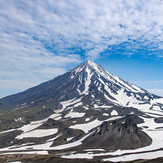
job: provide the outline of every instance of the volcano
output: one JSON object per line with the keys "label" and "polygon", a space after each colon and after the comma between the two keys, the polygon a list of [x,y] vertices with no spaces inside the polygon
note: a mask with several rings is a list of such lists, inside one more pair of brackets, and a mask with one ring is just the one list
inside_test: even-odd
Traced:
{"label": "volcano", "polygon": [[71,158],[94,158],[106,161],[122,161],[125,157],[127,161],[133,158],[140,159],[162,157],[163,135],[163,98],[150,93],[148,91],[126,81],[106,71],[103,67],[90,61],[83,63],[71,70],[51,80],[29,89],[23,92],[5,97],[0,100],[0,153],[5,155],[9,152],[12,154],[21,152],[40,154],[53,154],[58,157]]}
{"label": "volcano", "polygon": [[52,103],[51,107],[55,110],[63,110],[69,107],[80,106],[87,108],[98,108],[105,107],[111,105],[126,107],[132,107],[137,108],[144,111],[151,109],[157,106],[159,106],[161,110],[163,106],[162,103],[162,98],[153,94],[152,94],[145,90],[125,81],[114,75],[106,71],[105,69],[91,61],[86,62],[81,64],[75,68],[68,72],[51,80],[29,89],[23,92],[0,99],[1,105],[1,109],[6,108],[6,103],[9,104],[7,107],[13,109],[16,107],[21,107],[28,106],[39,105],[43,103],[48,103],[49,100],[51,104]]}

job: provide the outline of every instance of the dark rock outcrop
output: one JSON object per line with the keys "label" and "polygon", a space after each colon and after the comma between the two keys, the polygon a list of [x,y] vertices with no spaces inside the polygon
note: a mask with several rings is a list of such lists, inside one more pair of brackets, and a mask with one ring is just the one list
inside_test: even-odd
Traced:
{"label": "dark rock outcrop", "polygon": [[84,147],[93,148],[103,148],[108,150],[127,149],[134,149],[146,146],[151,144],[152,140],[146,133],[140,130],[131,118],[127,118],[129,119],[126,119],[125,123],[123,124],[116,121],[107,121],[103,122],[96,132],[93,133],[88,137],[84,140],[83,145]]}

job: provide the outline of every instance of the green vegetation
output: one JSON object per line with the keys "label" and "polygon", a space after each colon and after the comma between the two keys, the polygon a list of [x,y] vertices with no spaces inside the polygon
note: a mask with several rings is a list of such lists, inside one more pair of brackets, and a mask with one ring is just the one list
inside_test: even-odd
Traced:
{"label": "green vegetation", "polygon": [[54,113],[52,109],[44,108],[42,107],[44,106],[39,107],[35,106],[31,106],[20,109],[17,109],[9,111],[0,111],[0,131],[8,130],[11,129],[15,129],[20,127],[26,124],[28,124],[32,121],[40,120],[45,118],[49,116]]}

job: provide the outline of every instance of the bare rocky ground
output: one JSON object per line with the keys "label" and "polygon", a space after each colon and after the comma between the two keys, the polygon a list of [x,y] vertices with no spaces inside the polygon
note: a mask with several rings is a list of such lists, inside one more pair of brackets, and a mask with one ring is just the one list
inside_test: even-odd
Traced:
{"label": "bare rocky ground", "polygon": [[[0,163],[10,163],[14,162],[19,161],[22,163],[113,163],[109,161],[104,162],[99,160],[85,159],[67,159],[61,158],[51,155],[29,155],[31,154],[26,155],[22,155],[18,154],[20,155],[1,155],[0,158]],[[158,158],[150,160],[138,160],[126,162],[121,161],[117,163],[162,163],[163,161],[163,156],[162,158]]]}
{"label": "bare rocky ground", "polygon": [[18,154],[20,155],[10,155],[0,156],[0,163],[7,163],[12,162],[19,161],[23,163],[102,163],[102,161],[98,160],[82,159],[65,159],[61,158],[51,155],[22,155]]}

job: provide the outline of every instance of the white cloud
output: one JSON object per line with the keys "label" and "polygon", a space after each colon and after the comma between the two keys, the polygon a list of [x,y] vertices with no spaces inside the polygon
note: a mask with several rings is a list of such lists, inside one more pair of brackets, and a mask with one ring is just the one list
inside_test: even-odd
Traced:
{"label": "white cloud", "polygon": [[[131,42],[128,49],[134,48],[139,49],[140,43],[134,42],[132,41],[135,40],[140,41],[142,45],[153,47],[154,46],[150,44],[154,42],[158,49],[163,49],[163,2],[150,0],[149,1],[135,0],[130,1],[124,0],[112,0],[108,1],[104,0],[81,0],[83,1],[66,0],[52,1],[54,0],[38,1],[27,0],[29,1],[18,0],[0,1],[0,55],[1,59],[0,64],[0,79],[5,80],[22,81],[22,80],[31,82],[35,81],[40,82],[40,81],[50,79],[59,74],[64,73],[68,65],[77,65],[84,59],[96,60],[100,55],[108,49],[108,45],[117,45],[126,41]],[[162,57],[162,53],[156,53],[157,57]],[[128,52],[127,55],[132,55],[132,52]]]}
{"label": "white cloud", "polygon": [[10,80],[0,80],[0,89],[19,89],[24,90],[37,85],[41,83],[32,83],[27,81],[27,82],[16,81]]}
{"label": "white cloud", "polygon": [[163,80],[159,80],[161,81],[157,80],[153,81],[155,80],[151,81],[144,81],[134,82],[132,83],[139,84],[163,84]]}
{"label": "white cloud", "polygon": [[163,89],[147,89],[149,92],[159,96],[163,97]]}

